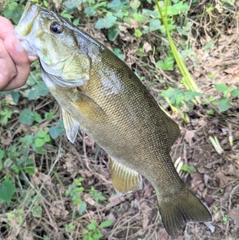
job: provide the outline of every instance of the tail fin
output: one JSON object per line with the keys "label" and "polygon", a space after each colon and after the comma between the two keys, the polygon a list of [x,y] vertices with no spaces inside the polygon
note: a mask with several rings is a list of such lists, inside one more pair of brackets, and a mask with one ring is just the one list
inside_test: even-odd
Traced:
{"label": "tail fin", "polygon": [[175,195],[171,199],[167,198],[167,200],[159,198],[159,208],[164,226],[169,235],[175,236],[181,233],[185,227],[187,222],[204,222],[211,221],[211,215],[209,211],[203,204],[189,189],[185,189],[179,196]]}

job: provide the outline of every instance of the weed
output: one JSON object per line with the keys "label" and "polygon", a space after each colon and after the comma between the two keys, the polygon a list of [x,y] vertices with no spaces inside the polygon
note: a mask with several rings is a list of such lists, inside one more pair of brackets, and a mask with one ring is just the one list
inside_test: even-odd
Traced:
{"label": "weed", "polygon": [[66,192],[66,196],[70,196],[72,200],[73,205],[77,206],[79,213],[83,213],[85,210],[87,205],[85,201],[82,200],[82,194],[84,190],[84,187],[82,185],[83,178],[77,178],[79,179],[74,179],[74,182],[70,185],[68,186],[68,190]]}
{"label": "weed", "polygon": [[214,84],[214,86],[219,93],[223,94],[223,96],[216,100],[213,101],[217,104],[219,111],[219,112],[223,112],[228,110],[231,104],[233,98],[239,97],[239,87],[236,88],[232,86],[228,86],[225,84]]}
{"label": "weed", "polygon": [[70,232],[74,230],[75,228],[75,226],[71,223],[65,225],[65,230],[68,232]]}
{"label": "weed", "polygon": [[101,192],[98,191],[92,186],[89,192],[90,196],[91,194],[92,199],[96,201],[97,202],[101,200],[102,201],[106,199]]}
{"label": "weed", "polygon": [[87,225],[87,229],[84,229],[83,232],[84,237],[83,240],[97,240],[103,237],[103,234],[101,233],[101,229],[111,226],[113,222],[110,220],[106,220],[102,222],[101,223],[99,226],[97,225],[96,221],[92,219],[90,223],[90,224]]}
{"label": "weed", "polygon": [[9,205],[10,205],[13,195],[15,192],[15,187],[11,179],[5,179],[0,186],[0,201],[5,202]]}
{"label": "weed", "polygon": [[7,107],[5,107],[1,110],[0,111],[0,123],[2,126],[6,126],[8,123],[8,122],[11,117],[13,113],[14,112]]}
{"label": "weed", "polygon": [[189,166],[185,164],[181,167],[181,170],[189,173],[195,173],[196,171],[196,170],[193,166]]}
{"label": "weed", "polygon": [[227,215],[223,215],[222,217],[222,221],[223,223],[227,223],[230,219],[231,218]]}

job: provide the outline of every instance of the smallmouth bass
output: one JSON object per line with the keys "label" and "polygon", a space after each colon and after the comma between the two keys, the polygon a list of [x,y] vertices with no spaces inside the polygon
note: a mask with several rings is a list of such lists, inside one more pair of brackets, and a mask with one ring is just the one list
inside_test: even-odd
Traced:
{"label": "smallmouth bass", "polygon": [[163,112],[145,87],[125,63],[118,58],[104,46],[86,33],[78,29],[53,12],[28,3],[16,29],[16,34],[28,54],[38,56],[41,67],[41,75],[48,88],[61,107],[64,125],[68,139],[74,144],[79,127],[90,136],[109,155],[112,180],[115,189],[121,193],[126,193],[141,187],[141,176],[146,177],[155,189],[164,226],[167,232],[172,236],[179,234],[190,221],[202,222],[211,220],[211,216],[208,210],[179,177],[172,162],[169,152],[180,132],[177,124]]}

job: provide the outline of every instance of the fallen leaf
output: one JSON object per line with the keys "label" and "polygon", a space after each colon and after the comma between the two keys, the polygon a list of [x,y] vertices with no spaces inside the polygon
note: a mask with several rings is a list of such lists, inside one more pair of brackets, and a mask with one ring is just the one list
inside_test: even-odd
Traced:
{"label": "fallen leaf", "polygon": [[52,214],[63,219],[66,219],[69,213],[70,212],[65,209],[64,201],[63,200],[59,200],[57,201],[53,201],[50,207],[50,212],[51,210]]}
{"label": "fallen leaf", "polygon": [[229,211],[229,217],[236,223],[239,228],[239,205],[237,204],[236,206]]}
{"label": "fallen leaf", "polygon": [[85,194],[84,196],[84,200],[91,205],[93,205],[94,206],[96,202],[93,200],[89,194]]}
{"label": "fallen leaf", "polygon": [[219,172],[215,174],[215,176],[217,179],[219,183],[219,187],[222,187],[226,185],[228,181],[227,180],[226,176],[221,172]]}
{"label": "fallen leaf", "polygon": [[192,145],[193,140],[192,140],[195,134],[196,130],[186,130],[186,132],[184,138],[189,144],[189,146],[193,146]]}
{"label": "fallen leaf", "polygon": [[146,41],[143,45],[143,49],[145,53],[147,53],[152,50],[152,49],[151,45],[147,42]]}
{"label": "fallen leaf", "polygon": [[204,185],[203,176],[201,173],[197,172],[195,173],[190,173],[191,179],[192,177],[191,186],[192,190],[195,191],[199,188],[202,191],[204,189]]}

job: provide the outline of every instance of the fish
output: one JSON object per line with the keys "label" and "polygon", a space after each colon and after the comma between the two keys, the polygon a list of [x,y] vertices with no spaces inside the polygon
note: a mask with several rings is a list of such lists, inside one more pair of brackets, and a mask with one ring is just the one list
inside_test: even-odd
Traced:
{"label": "fish", "polygon": [[67,137],[70,142],[74,143],[79,130],[83,131],[97,143],[109,155],[111,177],[113,185],[117,192],[124,194],[142,188],[142,175],[150,182],[155,190],[158,202],[159,209],[164,227],[169,235],[176,236],[184,230],[187,222],[204,222],[211,221],[211,214],[207,207],[200,201],[179,176],[170,157],[170,149],[180,134],[180,130],[176,122],[171,119],[161,108],[143,84],[128,66],[106,47],[98,41],[63,18],[52,11],[41,8],[28,2],[21,18],[15,29],[15,34],[28,54],[39,58],[42,78],[51,93],[61,107],[63,121]]}

